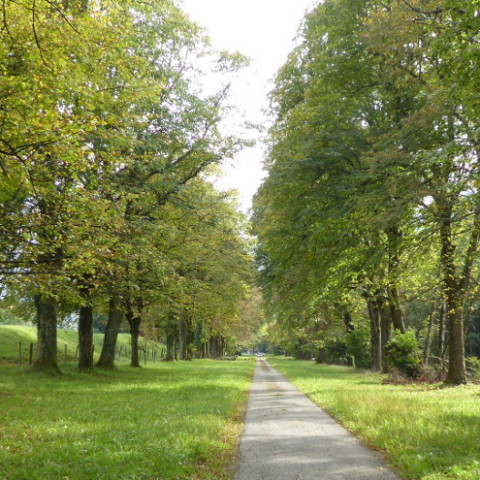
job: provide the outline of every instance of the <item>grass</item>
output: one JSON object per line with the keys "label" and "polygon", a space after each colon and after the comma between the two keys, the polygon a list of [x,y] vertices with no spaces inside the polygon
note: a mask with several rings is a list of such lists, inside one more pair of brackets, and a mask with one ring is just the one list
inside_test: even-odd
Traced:
{"label": "grass", "polygon": [[446,388],[440,385],[414,385],[402,386],[381,384],[382,376],[345,367],[327,366],[276,357],[268,360],[313,400],[369,445],[382,452],[390,461],[398,473],[407,479],[436,480],[480,480],[480,386],[474,385]]}
{"label": "grass", "polygon": [[[22,363],[26,364],[29,360],[29,347],[30,343],[36,344],[37,338],[36,327],[22,326],[16,325],[12,326],[0,325],[0,363],[19,363],[19,342],[21,342],[22,356]],[[65,345],[67,350],[67,362],[74,361],[78,343],[78,335],[77,331],[57,330],[58,361],[61,368],[64,361]],[[119,364],[126,364],[130,362],[130,334],[123,333],[118,336],[117,348],[122,347],[122,354],[115,362]],[[97,360],[102,348],[104,334],[94,333],[94,342],[95,360]],[[143,354],[140,354],[140,360],[143,364]],[[158,343],[157,348],[160,350],[163,346]],[[144,340],[140,338],[140,346]]]}
{"label": "grass", "polygon": [[254,365],[252,360],[240,359],[234,362],[218,362],[206,360],[168,364],[162,363],[148,368],[134,369],[123,367],[113,372],[98,372],[94,375],[77,373],[73,364],[63,366],[64,376],[52,377],[29,373],[17,366],[5,365],[0,368],[0,480],[8,480],[84,480],[104,480],[231,479],[231,467],[235,460],[237,440],[242,427],[242,418]]}

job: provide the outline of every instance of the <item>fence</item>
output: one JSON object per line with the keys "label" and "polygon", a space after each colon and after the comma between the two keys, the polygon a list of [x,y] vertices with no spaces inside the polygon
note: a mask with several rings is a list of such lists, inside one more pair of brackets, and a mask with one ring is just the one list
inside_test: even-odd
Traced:
{"label": "fence", "polygon": [[[0,360],[6,360],[7,362],[22,365],[32,365],[35,358],[36,350],[36,344],[32,342],[23,342],[19,341],[16,346],[11,344],[0,344],[6,348],[0,348]],[[150,346],[143,346],[139,348],[139,358],[146,366],[149,362],[154,364],[165,357],[165,348]],[[78,344],[73,355],[68,345],[64,344],[57,347],[57,355],[59,361],[65,363],[78,360],[79,350]],[[116,359],[121,362],[129,361],[131,357],[131,348],[126,345],[120,345],[116,351]],[[93,345],[93,353],[95,359],[95,345]]]}

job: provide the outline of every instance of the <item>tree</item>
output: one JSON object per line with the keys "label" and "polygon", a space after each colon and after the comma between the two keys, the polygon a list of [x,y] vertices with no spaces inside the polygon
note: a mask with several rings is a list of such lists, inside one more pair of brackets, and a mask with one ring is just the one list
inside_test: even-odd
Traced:
{"label": "tree", "polygon": [[255,217],[260,244],[257,256],[267,296],[283,310],[302,306],[308,317],[315,318],[314,310],[324,301],[332,303],[350,291],[360,291],[367,303],[371,325],[374,366],[381,369],[392,326],[405,332],[402,300],[420,252],[427,252],[433,237],[438,252],[431,260],[433,265],[439,257],[443,275],[443,294],[450,325],[449,369],[447,383],[465,382],[462,309],[470,288],[479,240],[477,176],[476,104],[471,101],[477,77],[471,63],[472,49],[478,35],[478,6],[471,2],[427,1],[393,2],[327,0],[307,15],[301,42],[279,74],[273,96],[277,120],[271,132],[271,146],[267,166],[270,174],[256,198]]}

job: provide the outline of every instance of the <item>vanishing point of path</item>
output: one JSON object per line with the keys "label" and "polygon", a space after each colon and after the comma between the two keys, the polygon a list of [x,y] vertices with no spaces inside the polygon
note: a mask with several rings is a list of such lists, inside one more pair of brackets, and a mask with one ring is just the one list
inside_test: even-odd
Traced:
{"label": "vanishing point of path", "polygon": [[379,455],[363,446],[341,426],[312,402],[265,361],[262,359],[257,361],[246,415],[245,428],[240,445],[240,460],[236,480],[399,480],[399,478],[387,468]]}

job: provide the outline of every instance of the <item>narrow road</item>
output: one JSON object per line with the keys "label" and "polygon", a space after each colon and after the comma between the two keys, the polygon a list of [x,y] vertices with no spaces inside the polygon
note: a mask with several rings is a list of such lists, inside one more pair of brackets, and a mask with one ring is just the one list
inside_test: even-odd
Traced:
{"label": "narrow road", "polygon": [[240,459],[236,480],[400,480],[386,466],[378,454],[364,447],[355,438],[311,401],[264,360],[257,360],[247,411],[245,428],[240,445]]}

